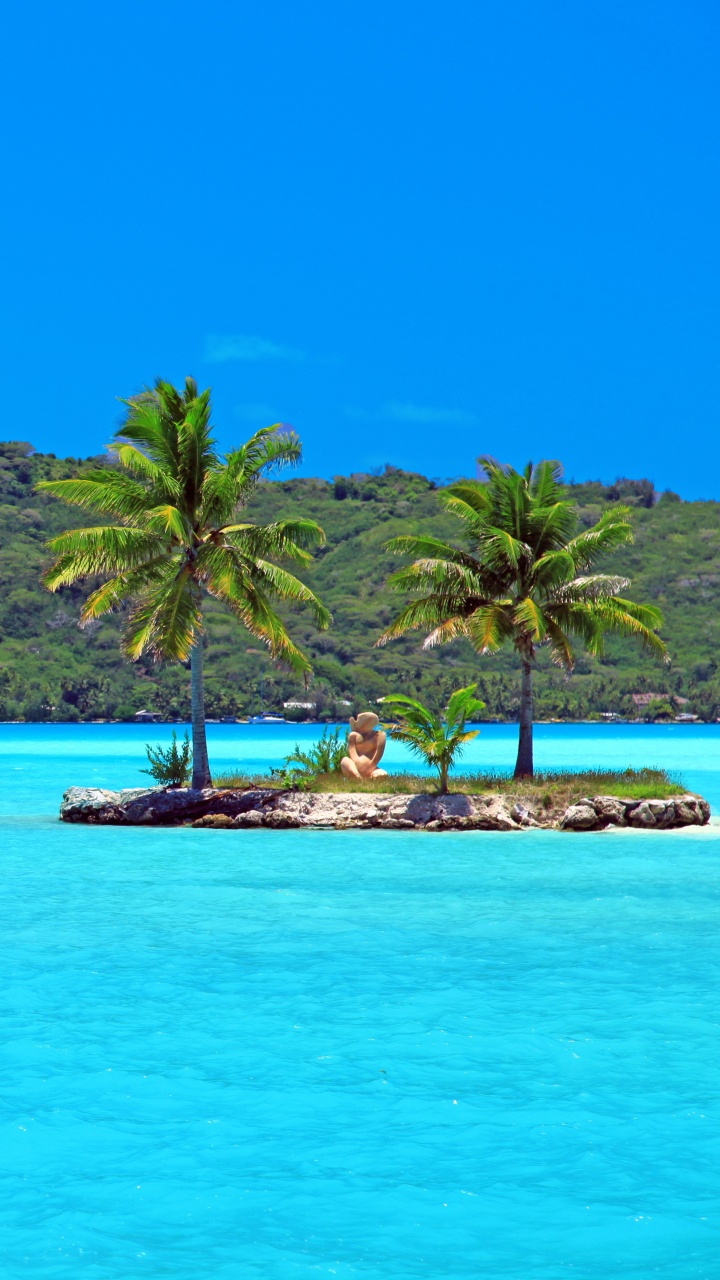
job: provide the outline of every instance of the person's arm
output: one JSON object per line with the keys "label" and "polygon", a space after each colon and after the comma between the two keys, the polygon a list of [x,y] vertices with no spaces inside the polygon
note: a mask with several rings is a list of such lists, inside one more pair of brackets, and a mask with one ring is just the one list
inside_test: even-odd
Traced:
{"label": "person's arm", "polygon": [[372,764],[375,766],[382,757],[386,743],[386,733],[383,731],[379,731],[377,735],[376,746],[372,758]]}
{"label": "person's arm", "polygon": [[348,755],[349,757],[357,767],[361,761],[356,749],[356,744],[361,736],[356,732],[354,731],[349,734],[348,741]]}

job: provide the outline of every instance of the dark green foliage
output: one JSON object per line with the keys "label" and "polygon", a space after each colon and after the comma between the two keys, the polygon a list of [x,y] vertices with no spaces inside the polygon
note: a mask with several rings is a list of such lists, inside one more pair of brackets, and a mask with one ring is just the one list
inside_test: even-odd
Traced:
{"label": "dark green foliage", "polygon": [[298,744],[285,761],[285,766],[298,765],[305,771],[314,775],[336,773],[340,768],[340,762],[348,753],[348,735],[337,728],[332,731],[327,726],[318,741],[306,750],[302,750]]}
{"label": "dark green foliage", "polygon": [[316,775],[302,768],[293,768],[286,764],[280,767],[270,769],[270,780],[272,784],[284,789],[290,789],[294,791],[308,791],[312,789]]}
{"label": "dark green foliage", "polygon": [[[333,627],[321,634],[303,613],[286,613],[293,635],[313,662],[311,685],[277,670],[218,601],[206,605],[205,679],[207,716],[241,715],[260,710],[260,678],[265,675],[265,710],[281,710],[283,701],[295,698],[315,702],[318,719],[344,719],[399,688],[437,709],[446,705],[453,688],[476,681],[487,719],[518,719],[519,673],[511,650],[479,659],[463,640],[439,652],[421,652],[421,635],[409,635],[382,651],[372,647],[397,610],[397,601],[383,587],[398,560],[381,549],[389,537],[410,531],[453,540],[458,526],[439,507],[437,488],[423,476],[392,470],[380,476],[350,477],[354,486],[373,483],[377,496],[335,498],[335,484],[311,477],[260,483],[247,508],[248,519],[262,523],[300,515],[316,520],[326,531],[327,543],[303,577],[334,614]],[[143,707],[171,720],[189,719],[188,673],[179,665],[124,661],[119,648],[122,612],[79,629],[80,608],[97,582],[65,588],[52,597],[41,588],[40,577],[51,558],[43,543],[67,527],[86,525],[88,516],[32,491],[36,480],[72,477],[108,464],[104,456],[73,462],[0,443],[0,719],[86,720],[113,717],[129,719]],[[602,570],[631,577],[634,600],[659,605],[665,618],[663,633],[673,661],[668,669],[647,663],[630,640],[609,638],[603,660],[581,656],[569,680],[540,653],[536,681],[537,718],[580,719],[611,711],[631,718],[638,714],[630,695],[643,691],[690,700],[676,709],[711,721],[720,716],[720,674],[716,665],[720,641],[720,502],[683,502],[664,494],[652,508],[640,506],[632,510],[635,544],[610,557]],[[570,486],[584,528],[594,524],[610,503],[607,484],[591,482]]]}
{"label": "dark green foliage", "polygon": [[185,733],[182,744],[178,746],[177,733],[173,729],[171,746],[164,750],[161,745],[153,746],[146,744],[146,751],[150,767],[140,771],[149,775],[162,785],[173,787],[179,787],[186,784],[190,776],[192,759],[192,750],[189,734]]}
{"label": "dark green foliage", "polygon": [[412,753],[424,760],[428,766],[438,770],[440,792],[445,793],[448,788],[448,776],[455,759],[462,754],[466,744],[478,735],[478,730],[467,731],[466,725],[485,709],[485,704],[475,697],[476,683],[452,693],[445,714],[438,714],[416,700],[403,695],[393,695],[384,699],[383,707],[395,714],[395,720],[387,726],[395,739],[407,745]]}

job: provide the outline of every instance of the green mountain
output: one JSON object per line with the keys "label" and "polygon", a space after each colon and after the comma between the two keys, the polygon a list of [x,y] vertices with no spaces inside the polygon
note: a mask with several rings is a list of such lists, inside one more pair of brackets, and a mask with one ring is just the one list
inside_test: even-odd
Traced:
{"label": "green mountain", "polygon": [[[328,540],[305,579],[333,611],[334,626],[320,635],[302,610],[291,616],[292,634],[312,655],[315,673],[309,685],[275,670],[266,655],[219,603],[207,606],[207,711],[210,718],[258,711],[262,690],[267,711],[291,699],[315,703],[318,717],[347,716],[346,701],[358,706],[393,692],[409,692],[443,706],[452,689],[476,679],[491,718],[515,718],[520,682],[513,651],[479,659],[465,642],[423,653],[420,635],[410,635],[380,650],[372,646],[401,603],[383,584],[398,562],[383,551],[385,541],[398,533],[425,530],[450,539],[458,537],[458,526],[439,506],[436,483],[420,475],[388,467],[381,473],[337,477],[334,482],[301,478],[260,484],[248,510],[248,517],[266,522],[292,513],[311,516],[324,527]],[[180,667],[126,662],[119,653],[117,619],[111,617],[81,629],[77,626],[82,600],[93,584],[50,595],[39,584],[48,557],[43,544],[53,533],[88,522],[83,514],[33,490],[38,479],[72,477],[106,459],[59,459],[19,443],[0,444],[0,719],[49,719],[63,721],[110,717],[129,718],[142,707],[176,719],[189,713],[189,677]],[[622,480],[611,487],[598,482],[571,485],[583,525],[593,525],[607,505],[620,500],[634,507],[635,544],[608,561],[607,569],[631,578],[633,599],[660,604],[666,619],[665,635],[673,660],[667,668],[645,657],[632,642],[612,639],[602,662],[581,655],[569,680],[541,654],[537,687],[537,717],[581,718],[604,712],[637,715],[632,695],[659,694],[641,713],[662,717],[684,712],[710,719],[720,716],[720,679],[717,668],[720,586],[720,502],[684,502],[673,492],[655,496],[651,482]]]}

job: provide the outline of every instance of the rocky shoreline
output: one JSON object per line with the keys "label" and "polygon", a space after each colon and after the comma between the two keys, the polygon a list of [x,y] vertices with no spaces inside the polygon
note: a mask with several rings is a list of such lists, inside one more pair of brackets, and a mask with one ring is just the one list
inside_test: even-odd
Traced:
{"label": "rocky shoreline", "polygon": [[72,823],[167,826],[186,825],[224,829],[366,829],[438,831],[451,830],[507,831],[540,828],[574,831],[599,831],[613,826],[641,829],[671,829],[708,824],[710,805],[701,797],[688,793],[665,799],[628,800],[613,796],[586,797],[567,807],[560,817],[549,820],[541,808],[535,811],[497,794],[470,795],[314,793],[261,788],[244,791],[182,788],[157,788],[114,791],[74,787],[65,792],[60,811],[61,820]]}

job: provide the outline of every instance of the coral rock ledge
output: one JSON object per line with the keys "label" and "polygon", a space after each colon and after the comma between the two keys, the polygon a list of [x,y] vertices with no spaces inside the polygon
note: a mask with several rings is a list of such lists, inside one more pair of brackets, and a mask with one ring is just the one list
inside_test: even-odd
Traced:
{"label": "coral rock ledge", "polygon": [[597,831],[613,826],[647,829],[663,829],[706,825],[711,809],[705,800],[689,793],[665,799],[628,800],[612,796],[594,796],[569,805],[558,821],[550,821],[541,810],[534,813],[519,803],[510,804],[503,796],[489,794],[471,795],[309,793],[260,788],[249,790],[205,790],[157,788],[114,791],[75,787],[64,793],[60,814],[62,821],[120,825],[171,825],[190,824],[197,827],[286,829],[291,828],[412,830],[465,830],[508,831],[548,826],[569,831]]}

